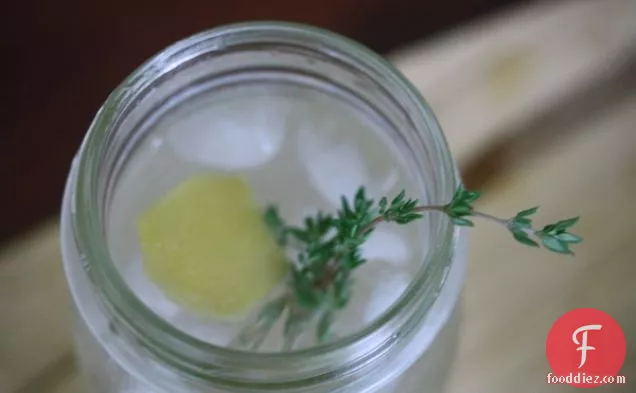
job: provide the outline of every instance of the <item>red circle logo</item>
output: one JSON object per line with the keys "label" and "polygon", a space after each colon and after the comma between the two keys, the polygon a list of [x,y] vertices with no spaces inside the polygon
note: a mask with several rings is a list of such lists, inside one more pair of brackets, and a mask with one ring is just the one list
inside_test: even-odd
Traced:
{"label": "red circle logo", "polygon": [[581,308],[566,313],[557,320],[549,332],[546,344],[547,359],[554,374],[553,378],[577,387],[592,387],[604,385],[613,379],[619,372],[624,362],[626,354],[626,343],[623,331],[617,322],[608,314],[600,310],[588,308]]}

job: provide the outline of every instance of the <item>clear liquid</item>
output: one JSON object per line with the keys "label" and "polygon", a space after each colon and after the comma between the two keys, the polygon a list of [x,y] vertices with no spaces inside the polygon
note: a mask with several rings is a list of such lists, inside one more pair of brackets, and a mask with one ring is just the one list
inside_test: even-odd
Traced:
{"label": "clear liquid", "polygon": [[[404,188],[408,195],[422,198],[422,194],[401,155],[382,132],[382,124],[360,108],[322,92],[293,85],[245,85],[200,96],[181,107],[174,108],[155,124],[127,163],[114,192],[107,225],[108,240],[113,259],[130,288],[154,312],[187,334],[217,345],[226,346],[253,317],[248,315],[229,322],[196,315],[165,298],[160,289],[144,276],[136,230],[137,217],[170,190],[194,175],[209,172],[237,173],[247,180],[261,205],[277,204],[283,217],[292,224],[300,224],[305,217],[318,211],[337,212],[342,194],[350,198],[359,186],[364,185],[370,197],[393,196]],[[426,250],[425,222],[404,227],[393,224],[382,224],[365,245],[362,253],[369,261],[356,272],[352,300],[336,322],[336,335],[341,336],[355,332],[381,315],[401,295],[421,266]],[[261,348],[265,351],[280,351],[282,334],[280,328],[270,335]],[[312,346],[313,337],[303,337],[299,345]]]}

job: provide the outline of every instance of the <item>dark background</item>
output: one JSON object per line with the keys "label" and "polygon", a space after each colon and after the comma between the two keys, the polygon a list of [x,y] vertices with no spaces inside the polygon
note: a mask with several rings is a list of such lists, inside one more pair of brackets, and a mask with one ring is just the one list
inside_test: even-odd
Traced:
{"label": "dark background", "polygon": [[281,20],[305,23],[329,29],[348,36],[383,54],[412,42],[425,39],[459,24],[522,1],[518,0],[350,0],[295,1],[287,0],[236,0],[230,1],[208,0],[109,0],[97,3],[89,0],[5,0],[0,7],[0,47],[2,55],[0,68],[5,79],[0,90],[0,204],[3,208],[0,223],[0,242],[4,242],[57,213],[68,166],[93,116],[110,91],[129,73],[147,58],[173,42],[191,34],[223,24],[251,20]]}

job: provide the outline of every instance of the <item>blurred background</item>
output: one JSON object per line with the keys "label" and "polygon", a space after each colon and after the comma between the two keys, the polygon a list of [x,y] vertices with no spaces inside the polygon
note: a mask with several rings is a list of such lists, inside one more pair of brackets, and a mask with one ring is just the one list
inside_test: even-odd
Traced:
{"label": "blurred background", "polygon": [[5,83],[1,91],[3,125],[0,137],[1,161],[0,182],[7,191],[0,194],[0,204],[6,207],[0,225],[0,240],[5,240],[24,231],[57,212],[63,183],[70,161],[95,113],[110,91],[143,61],[175,41],[200,31],[227,23],[251,20],[285,20],[307,23],[330,29],[362,42],[378,52],[385,53],[412,42],[431,37],[460,24],[522,1],[514,0],[451,0],[444,2],[398,0],[330,0],[303,2],[287,0],[239,0],[229,1],[191,0],[179,1],[115,0],[100,2],[76,0],[49,1],[45,0],[5,1],[0,14],[0,25]]}
{"label": "blurred background", "polygon": [[71,347],[67,296],[59,256],[57,216],[67,169],[95,112],[112,89],[141,62],[178,39],[221,24],[258,19],[285,20],[312,24],[347,35],[389,58],[423,94],[437,115],[467,184],[486,192],[479,209],[504,214],[541,204],[540,223],[575,215],[583,216],[577,232],[585,239],[572,260],[521,247],[498,231],[480,230],[473,232],[458,354],[446,392],[499,393],[575,392],[575,387],[545,384],[550,369],[545,356],[545,336],[558,316],[577,307],[596,307],[612,315],[624,328],[629,354],[621,372],[628,384],[602,386],[598,392],[636,392],[636,245],[631,236],[636,230],[632,197],[636,191],[636,0],[453,0],[439,1],[375,0],[327,0],[312,2],[237,0],[230,2],[194,0],[171,1],[113,0],[105,2],[23,0],[0,5],[0,38],[4,82],[1,90],[0,169],[2,219],[0,223],[0,393],[80,393]]}

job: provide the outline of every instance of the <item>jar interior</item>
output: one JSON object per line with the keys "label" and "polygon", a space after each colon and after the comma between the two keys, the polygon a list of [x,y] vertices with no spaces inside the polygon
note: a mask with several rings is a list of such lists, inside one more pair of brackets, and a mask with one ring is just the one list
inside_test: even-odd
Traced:
{"label": "jar interior", "polygon": [[[305,217],[319,212],[337,213],[342,195],[351,199],[358,187],[365,186],[368,195],[377,201],[382,196],[393,197],[402,190],[426,203],[429,194],[422,186],[422,169],[417,167],[389,108],[381,110],[373,103],[371,90],[352,89],[331,78],[287,68],[245,69],[202,76],[201,69],[217,69],[200,63],[183,68],[155,86],[155,96],[135,106],[121,125],[128,137],[114,141],[105,187],[104,224],[111,258],[127,286],[152,312],[190,336],[214,345],[228,346],[244,327],[252,324],[262,302],[233,318],[219,318],[190,311],[168,295],[146,275],[140,246],[138,220],[141,215],[187,179],[202,174],[237,175],[247,182],[259,207],[276,204],[282,216],[290,225],[301,225]],[[430,220],[421,220],[406,226],[382,223],[363,247],[363,255],[368,261],[356,271],[351,301],[336,320],[336,336],[341,337],[353,334],[377,320],[403,294],[422,268],[429,248],[427,243]],[[283,328],[279,323],[258,349],[265,352],[281,351]],[[312,332],[307,332],[298,341],[294,350],[316,345]],[[175,89],[174,81],[181,78],[183,82]]]}

